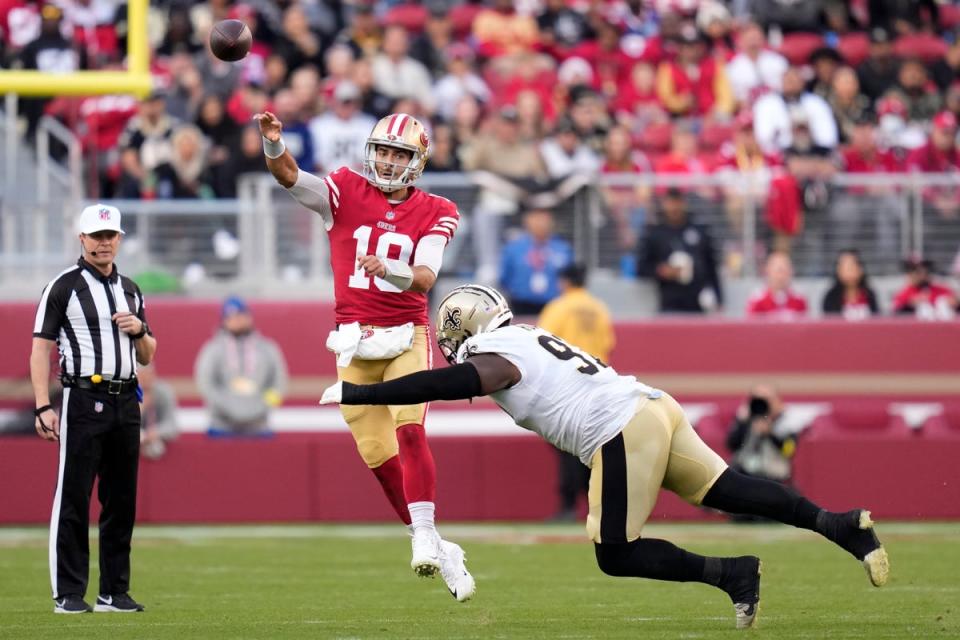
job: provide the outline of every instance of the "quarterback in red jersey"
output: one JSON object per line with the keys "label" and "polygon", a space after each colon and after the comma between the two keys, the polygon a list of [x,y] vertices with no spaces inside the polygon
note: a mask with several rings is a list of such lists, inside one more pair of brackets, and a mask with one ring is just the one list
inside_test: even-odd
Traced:
{"label": "quarterback in red jersey", "polygon": [[[300,203],[320,214],[328,231],[336,304],[335,311],[337,330],[331,333],[326,346],[337,353],[338,379],[358,384],[377,383],[431,368],[431,353],[427,337],[427,293],[437,280],[445,247],[458,228],[459,215],[453,202],[424,192],[412,186],[426,165],[430,145],[424,126],[409,114],[396,113],[379,120],[367,140],[362,174],[343,166],[322,178],[300,170],[281,138],[282,123],[273,113],[256,114],[263,140],[267,166],[278,182]],[[411,566],[419,576],[432,576],[439,572],[457,601],[469,600],[476,587],[465,567],[463,550],[457,545],[441,539],[434,525],[436,471],[423,426],[427,404],[394,406],[343,406],[342,412],[364,461],[377,477],[389,501],[412,534],[413,557]]]}

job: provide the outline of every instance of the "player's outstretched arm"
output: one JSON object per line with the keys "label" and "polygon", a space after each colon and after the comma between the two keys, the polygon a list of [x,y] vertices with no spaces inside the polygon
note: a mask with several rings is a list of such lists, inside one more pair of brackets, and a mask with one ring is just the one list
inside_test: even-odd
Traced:
{"label": "player's outstretched arm", "polygon": [[281,137],[282,123],[273,113],[266,111],[254,115],[253,120],[258,123],[261,134],[264,139],[264,149],[267,167],[279,184],[286,188],[290,188],[296,183],[299,169],[295,159],[286,149]]}
{"label": "player's outstretched arm", "polygon": [[324,391],[320,404],[373,405],[400,405],[417,404],[438,400],[461,400],[489,394],[516,384],[521,378],[519,370],[508,360],[496,354],[479,354],[462,363],[451,367],[414,373],[386,382],[368,385],[358,385],[341,381]]}

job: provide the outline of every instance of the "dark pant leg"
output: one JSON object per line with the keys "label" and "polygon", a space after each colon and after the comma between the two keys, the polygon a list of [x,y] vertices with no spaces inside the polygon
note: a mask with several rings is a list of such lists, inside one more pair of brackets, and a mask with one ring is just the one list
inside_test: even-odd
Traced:
{"label": "dark pant leg", "polygon": [[746,475],[729,468],[716,480],[702,501],[702,505],[734,514],[744,514],[763,517],[801,528],[815,530],[818,515],[822,509],[802,496],[795,490],[778,482]]}
{"label": "dark pant leg", "polygon": [[50,570],[52,591],[55,598],[67,595],[84,595],[87,587],[89,564],[89,545],[88,536],[90,495],[101,455],[101,434],[104,426],[97,420],[94,395],[88,391],[76,389],[65,389],[60,421],[60,457],[59,474],[51,520]]}
{"label": "dark pant leg", "polygon": [[104,438],[103,451],[99,472],[99,484],[98,493],[102,508],[100,519],[100,593],[106,595],[123,594],[129,591],[131,540],[135,521],[140,429],[140,414],[135,392],[113,397],[115,420]]}

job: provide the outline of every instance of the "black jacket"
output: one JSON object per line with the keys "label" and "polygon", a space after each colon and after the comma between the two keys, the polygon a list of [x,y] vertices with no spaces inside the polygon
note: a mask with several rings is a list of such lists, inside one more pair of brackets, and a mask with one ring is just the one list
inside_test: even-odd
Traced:
{"label": "black jacket", "polygon": [[[824,297],[822,304],[822,309],[825,314],[839,314],[843,312],[844,300],[844,286],[836,282],[827,292]],[[874,291],[868,287],[864,287],[863,290],[867,300],[867,305],[874,316],[880,312]]]}
{"label": "black jacket", "polygon": [[[722,290],[717,271],[715,253],[712,240],[706,227],[688,221],[681,226],[672,226],[664,223],[658,224],[650,228],[640,247],[638,262],[640,277],[656,278],[660,292],[660,311],[665,312],[686,312],[703,313],[699,300],[700,292],[707,287],[712,288],[716,294],[718,302],[722,304]],[[671,255],[678,251],[689,253],[693,261],[693,279],[686,285],[676,281],[661,281],[656,274],[657,266],[668,261]]]}

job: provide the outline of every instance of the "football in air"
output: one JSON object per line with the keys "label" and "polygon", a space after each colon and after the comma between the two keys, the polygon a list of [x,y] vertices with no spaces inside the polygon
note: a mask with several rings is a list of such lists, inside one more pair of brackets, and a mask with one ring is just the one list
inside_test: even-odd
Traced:
{"label": "football in air", "polygon": [[222,60],[232,62],[242,60],[249,52],[252,45],[252,35],[246,24],[239,20],[229,19],[215,23],[211,29],[209,41],[210,49],[216,57]]}

